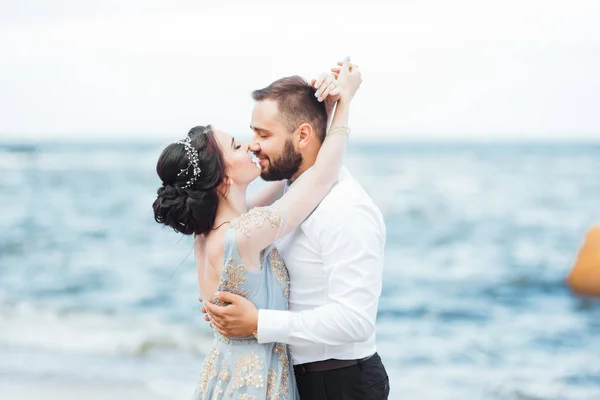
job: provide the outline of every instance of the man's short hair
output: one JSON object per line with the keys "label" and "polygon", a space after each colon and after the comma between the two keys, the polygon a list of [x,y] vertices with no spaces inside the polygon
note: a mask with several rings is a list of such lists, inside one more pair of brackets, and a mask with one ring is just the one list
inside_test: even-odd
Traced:
{"label": "man's short hair", "polygon": [[324,102],[319,102],[315,96],[315,90],[301,76],[292,76],[279,79],[264,88],[253,91],[252,96],[255,101],[272,100],[277,103],[281,121],[288,130],[292,132],[296,129],[303,123],[309,123],[313,129],[320,141],[323,142],[326,133],[327,115]]}

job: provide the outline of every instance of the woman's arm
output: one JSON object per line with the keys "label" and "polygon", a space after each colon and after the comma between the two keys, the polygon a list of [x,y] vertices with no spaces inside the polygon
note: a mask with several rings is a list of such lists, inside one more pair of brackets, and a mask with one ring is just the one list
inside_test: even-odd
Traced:
{"label": "woman's arm", "polygon": [[268,182],[265,187],[261,188],[258,192],[248,199],[247,206],[248,210],[257,207],[262,207],[267,206],[272,204],[282,196],[286,183],[285,179],[280,181]]}
{"label": "woman's arm", "polygon": [[238,249],[243,253],[247,249],[260,250],[264,249],[280,237],[285,235],[301,223],[318,205],[337,181],[342,164],[349,132],[348,123],[350,103],[362,81],[360,71],[356,68],[350,69],[350,62],[346,59],[340,73],[335,90],[332,86],[318,88],[322,97],[330,93],[340,92],[340,98],[336,108],[331,127],[319,151],[313,168],[292,186],[290,190],[271,206],[251,210],[232,222],[233,226],[237,228]]}

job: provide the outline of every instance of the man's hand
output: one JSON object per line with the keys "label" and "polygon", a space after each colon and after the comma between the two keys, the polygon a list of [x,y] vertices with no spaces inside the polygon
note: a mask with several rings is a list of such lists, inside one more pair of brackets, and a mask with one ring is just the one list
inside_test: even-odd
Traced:
{"label": "man's hand", "polygon": [[219,300],[226,303],[231,303],[226,306],[219,306],[206,301],[204,307],[212,324],[217,331],[223,335],[229,337],[245,337],[250,336],[256,331],[258,322],[258,311],[254,304],[244,297],[227,292],[217,292],[215,294]]}

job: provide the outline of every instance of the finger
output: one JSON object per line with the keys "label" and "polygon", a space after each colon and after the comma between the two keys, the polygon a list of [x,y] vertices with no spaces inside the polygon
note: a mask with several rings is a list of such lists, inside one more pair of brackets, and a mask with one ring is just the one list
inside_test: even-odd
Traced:
{"label": "finger", "polygon": [[206,316],[205,314],[204,319],[204,320],[208,322],[209,320],[210,322],[210,319],[207,314]]}
{"label": "finger", "polygon": [[331,84],[335,79],[331,74],[328,74],[327,78],[325,80],[320,87],[320,88],[315,94],[315,95],[321,103],[327,96],[326,94],[324,97],[325,91],[328,94],[331,89],[329,87]]}
{"label": "finger", "polygon": [[339,86],[338,86],[329,93],[330,96],[335,96],[339,94],[340,94],[341,90]]}
{"label": "finger", "polygon": [[219,330],[224,330],[226,329],[226,325],[224,322],[217,319],[211,321],[212,325]]}
{"label": "finger", "polygon": [[336,86],[333,80],[332,78],[332,80],[325,89],[321,95],[319,99],[319,101],[321,101],[325,100],[332,90],[336,88]]}
{"label": "finger", "polygon": [[210,315],[210,320],[213,325],[222,326],[225,324],[225,323],[222,317],[214,315]]}
{"label": "finger", "polygon": [[225,329],[225,328],[218,324],[213,323],[213,328],[215,329],[220,333],[225,336],[227,336]]}
{"label": "finger", "polygon": [[217,328],[218,332],[222,335],[227,337],[229,336],[225,330],[221,328]]}
{"label": "finger", "polygon": [[338,64],[340,64],[340,75],[339,79],[343,79],[344,75],[352,71],[351,70],[350,58],[348,57],[346,57],[341,63],[341,65],[339,61]]}
{"label": "finger", "polygon": [[224,315],[226,308],[227,307],[218,306],[212,303],[208,302],[204,304],[206,304],[206,308],[211,318],[219,317],[220,318]]}
{"label": "finger", "polygon": [[327,78],[328,74],[327,73],[323,73],[319,75],[319,77],[315,80],[315,84],[312,86],[316,89],[318,89],[326,78]]}
{"label": "finger", "polygon": [[201,309],[201,312],[205,314],[207,313],[206,305],[205,307],[204,305]]}
{"label": "finger", "polygon": [[[230,304],[238,303],[244,298],[240,296],[229,292],[221,291],[223,292],[216,292],[215,294],[219,300],[225,303],[232,303]],[[223,309],[225,308],[224,306]]]}
{"label": "finger", "polygon": [[335,73],[335,72],[339,73],[341,71],[341,67],[335,67],[331,68],[331,71]]}
{"label": "finger", "polygon": [[317,82],[321,76],[322,75],[321,73],[318,77],[311,79],[311,84],[310,82],[311,87],[315,88],[315,86]]}
{"label": "finger", "polygon": [[350,57],[348,56],[343,60],[342,69],[344,71],[350,71]]}
{"label": "finger", "polygon": [[203,301],[202,297],[200,297],[198,298],[199,302],[203,302]]}
{"label": "finger", "polygon": [[[349,66],[349,71],[352,71],[354,67],[358,67],[354,64],[350,63]],[[344,61],[338,61],[337,64],[338,66],[343,67],[344,63]],[[348,61],[350,60],[349,56],[348,58],[347,56]],[[335,66],[334,68],[336,68]],[[333,71],[333,68],[332,69]]]}

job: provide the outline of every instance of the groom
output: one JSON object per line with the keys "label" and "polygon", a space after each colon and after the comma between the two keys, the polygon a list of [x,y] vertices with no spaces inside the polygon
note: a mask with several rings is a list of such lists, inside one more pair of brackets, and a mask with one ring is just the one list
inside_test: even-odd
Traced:
{"label": "groom", "polygon": [[[207,302],[206,306],[214,322],[225,336],[244,337],[254,334],[260,343],[280,342],[290,346],[299,393],[303,400],[336,399],[387,399],[389,392],[388,376],[376,349],[375,324],[379,297],[381,292],[385,236],[385,225],[381,212],[356,180],[343,167],[337,184],[315,210],[301,225],[278,242],[277,247],[286,263],[291,280],[289,311],[258,309],[246,298],[225,292],[219,292],[219,299],[229,304],[223,308]],[[261,177],[267,181],[287,179],[286,189],[313,165],[326,133],[328,117],[333,109],[333,101],[320,102],[311,86],[298,75],[277,80],[265,88],[253,92],[254,106],[251,124],[255,137],[254,149],[262,170]],[[313,130],[307,146],[298,147],[291,134],[302,123],[309,123]],[[327,88],[322,84],[321,93]]]}

